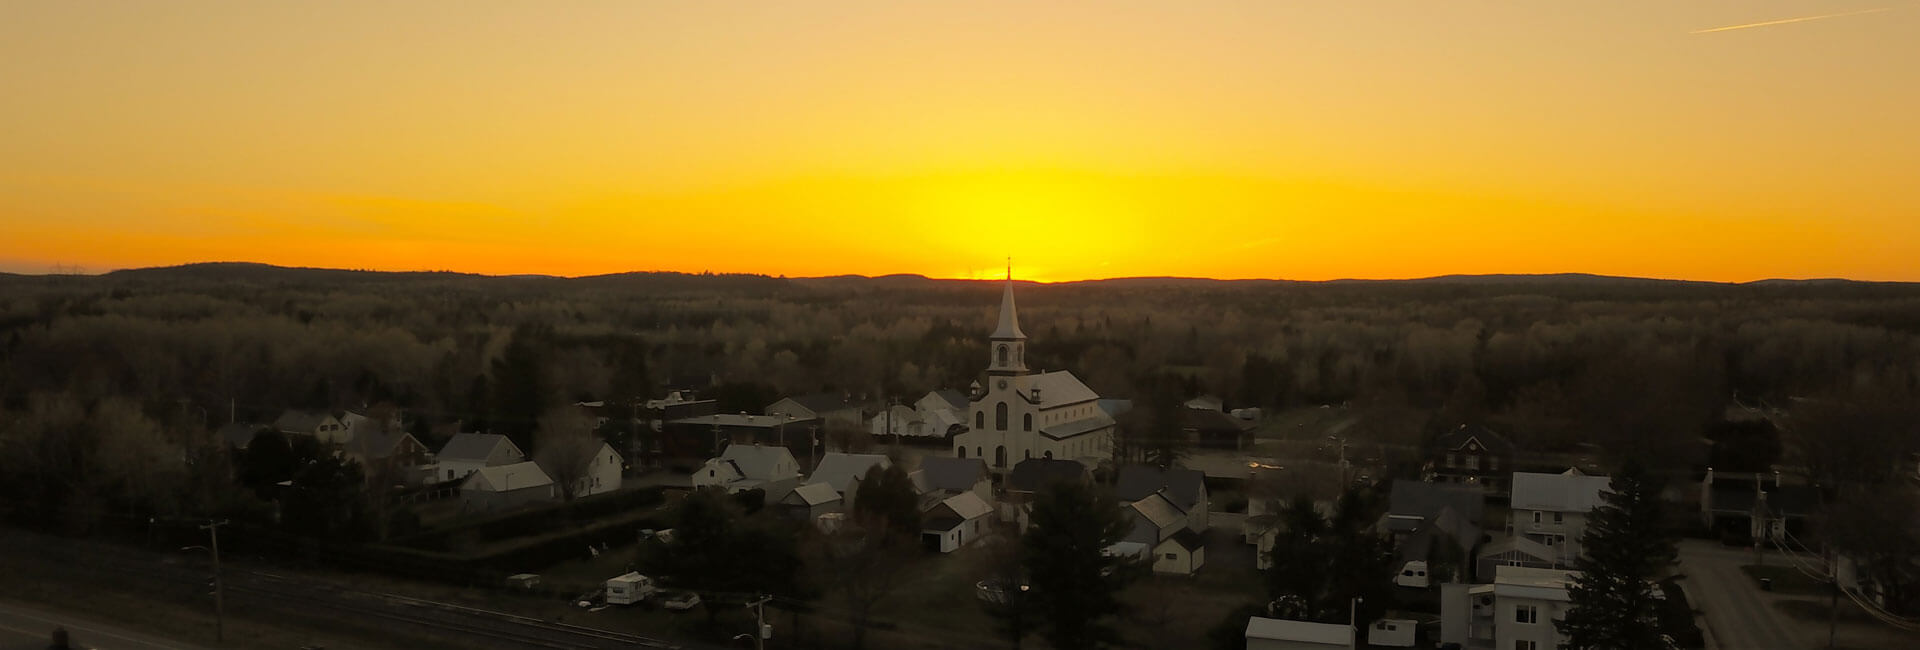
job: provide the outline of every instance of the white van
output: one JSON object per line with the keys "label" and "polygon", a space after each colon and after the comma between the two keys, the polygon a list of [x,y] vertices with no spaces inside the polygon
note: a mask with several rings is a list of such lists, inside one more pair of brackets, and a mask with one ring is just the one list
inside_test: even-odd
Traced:
{"label": "white van", "polygon": [[641,602],[655,593],[656,588],[651,578],[634,572],[629,573],[609,579],[605,582],[606,602],[612,605],[627,605]]}
{"label": "white van", "polygon": [[1427,561],[1414,560],[1406,563],[1394,579],[1394,583],[1399,586],[1424,589],[1430,586]]}

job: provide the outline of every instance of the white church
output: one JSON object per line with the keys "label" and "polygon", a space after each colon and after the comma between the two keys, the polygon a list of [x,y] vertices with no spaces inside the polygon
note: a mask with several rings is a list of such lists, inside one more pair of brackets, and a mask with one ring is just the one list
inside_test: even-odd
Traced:
{"label": "white church", "polygon": [[974,382],[970,403],[971,429],[953,437],[953,452],[959,458],[983,458],[994,471],[1005,471],[1026,458],[1072,459],[1092,467],[1110,457],[1115,422],[1097,403],[1099,396],[1068,371],[1032,373],[1023,358],[1027,338],[1020,328],[1010,279],[1004,291],[998,325],[990,340],[990,360],[985,385]]}

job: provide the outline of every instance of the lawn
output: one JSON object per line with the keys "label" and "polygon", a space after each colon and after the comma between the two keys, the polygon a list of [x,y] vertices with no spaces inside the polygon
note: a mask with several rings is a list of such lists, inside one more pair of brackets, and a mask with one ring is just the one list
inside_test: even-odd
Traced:
{"label": "lawn", "polygon": [[1793,567],[1780,565],[1743,565],[1740,570],[1752,579],[1757,587],[1762,578],[1770,578],[1772,582],[1772,590],[1776,593],[1788,595],[1826,595],[1830,592],[1827,583],[1811,578]]}

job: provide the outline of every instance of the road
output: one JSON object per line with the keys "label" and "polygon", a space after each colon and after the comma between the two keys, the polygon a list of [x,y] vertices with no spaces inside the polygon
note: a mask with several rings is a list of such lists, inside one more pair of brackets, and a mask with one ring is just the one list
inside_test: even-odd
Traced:
{"label": "road", "polygon": [[0,603],[0,650],[40,650],[47,647],[52,629],[64,626],[70,633],[70,639],[76,646],[103,650],[200,650],[194,646],[121,629],[64,613],[55,613],[7,603]]}
{"label": "road", "polygon": [[[1795,639],[1794,631],[1799,627],[1773,606],[1779,596],[1760,591],[1739,567],[1753,563],[1752,550],[1727,547],[1713,541],[1689,539],[1679,543],[1680,571],[1687,576],[1682,582],[1693,607],[1703,612],[1715,647],[1732,650],[1817,647],[1824,644],[1825,639]],[[1768,564],[1785,563],[1786,559],[1769,553]]]}

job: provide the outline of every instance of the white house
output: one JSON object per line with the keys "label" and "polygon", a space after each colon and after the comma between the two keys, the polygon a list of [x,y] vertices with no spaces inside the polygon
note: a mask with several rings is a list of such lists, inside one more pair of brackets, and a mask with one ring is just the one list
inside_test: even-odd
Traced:
{"label": "white house", "polygon": [[458,481],[483,468],[509,465],[526,461],[526,455],[506,436],[494,434],[460,433],[452,437],[435,457],[437,467],[436,478],[441,482]]}
{"label": "white house", "polygon": [[797,462],[787,447],[750,444],[734,444],[727,447],[718,458],[709,459],[690,476],[693,488],[715,486],[723,487],[729,494],[760,488],[767,483],[800,477]]}
{"label": "white house", "polygon": [[943,553],[951,552],[973,542],[987,532],[987,524],[993,512],[992,506],[972,492],[961,492],[942,501],[923,514],[922,541],[927,550]]}
{"label": "white house", "polygon": [[998,326],[991,336],[986,385],[976,384],[970,407],[970,430],[954,435],[951,449],[955,457],[985,459],[994,471],[1003,472],[1025,459],[1104,459],[1110,456],[1115,420],[1098,404],[1099,396],[1068,371],[1034,373],[1028,369],[1024,356],[1026,337],[1019,326],[1010,280],[1004,291]]}
{"label": "white house", "polygon": [[1205,541],[1202,535],[1191,530],[1181,529],[1153,548],[1154,561],[1152,566],[1153,572],[1182,575],[1191,575],[1202,567],[1205,561]]}
{"label": "white house", "polygon": [[786,494],[777,504],[791,516],[804,521],[813,522],[823,515],[841,510],[842,499],[829,484],[821,483],[809,483],[797,487]]}
{"label": "white house", "polygon": [[1449,585],[1442,595],[1442,641],[1460,642],[1461,630],[1465,632],[1465,645],[1472,647],[1490,647],[1502,650],[1553,650],[1566,639],[1555,628],[1554,621],[1561,620],[1569,608],[1568,588],[1577,574],[1571,571],[1512,566],[1498,566],[1491,585]]}
{"label": "white house", "polygon": [[818,393],[784,398],[764,408],[764,416],[789,416],[795,422],[818,421],[824,425],[857,428],[863,424],[864,414],[862,408],[842,393]]}
{"label": "white house", "polygon": [[530,461],[507,465],[484,467],[470,474],[461,485],[461,497],[464,510],[482,512],[508,509],[529,504],[554,500],[558,494],[557,487],[548,475],[535,463]]}
{"label": "white house", "polygon": [[588,496],[616,491],[622,486],[624,463],[623,458],[607,443],[602,442],[594,457],[589,463],[587,471],[578,480],[574,493],[576,497]]}
{"label": "white house", "polygon": [[1246,650],[1349,650],[1353,647],[1354,635],[1351,626],[1258,617],[1251,617],[1245,630]]}
{"label": "white house", "polygon": [[1158,492],[1182,512],[1187,529],[1200,533],[1208,529],[1209,494],[1204,482],[1204,475],[1200,470],[1177,468],[1162,470],[1155,467],[1140,465],[1128,465],[1120,468],[1115,483],[1115,498],[1124,503],[1138,501]]}
{"label": "white house", "polygon": [[1513,535],[1544,545],[1555,550],[1558,564],[1567,565],[1581,555],[1581,538],[1585,532],[1588,513],[1602,503],[1602,494],[1607,491],[1610,479],[1604,476],[1588,476],[1575,469],[1559,474],[1516,472],[1512,474],[1510,528]]}

